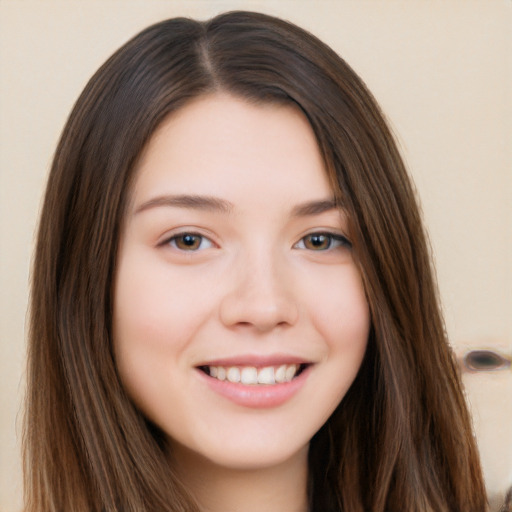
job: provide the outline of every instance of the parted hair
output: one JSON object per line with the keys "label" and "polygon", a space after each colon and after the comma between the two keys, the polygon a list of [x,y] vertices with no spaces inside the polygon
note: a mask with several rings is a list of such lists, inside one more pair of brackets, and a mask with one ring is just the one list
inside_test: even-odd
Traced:
{"label": "parted hair", "polygon": [[360,78],[333,50],[309,33],[288,22],[258,13],[230,12],[204,22],[183,18],[165,20],[144,30],[115,52],[89,81],[70,114],[54,156],[40,219],[32,275],[24,444],[25,498],[27,512],[191,512],[199,509],[175,473],[164,434],[146,420],[127,397],[117,373],[112,341],[113,285],[120,232],[138,158],[161,122],[196,97],[222,91],[255,103],[292,103],[300,108],[313,128],[337,200],[348,214],[356,259],[360,268],[371,313],[371,328],[366,356],[355,381],[334,413],[311,441],[309,453],[309,496],[311,512],[413,511],[484,512],[486,502],[478,455],[456,365],[446,338],[428,246],[414,190],[380,108]]}

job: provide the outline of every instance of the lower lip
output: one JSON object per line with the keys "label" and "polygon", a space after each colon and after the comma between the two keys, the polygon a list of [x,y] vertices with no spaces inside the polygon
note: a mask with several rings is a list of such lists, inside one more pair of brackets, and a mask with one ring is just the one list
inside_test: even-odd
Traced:
{"label": "lower lip", "polygon": [[211,390],[238,405],[245,407],[258,409],[271,408],[277,407],[284,404],[292,398],[302,387],[305,383],[310,373],[311,366],[307,366],[296,378],[289,382],[271,385],[245,385],[238,383],[234,383],[227,381],[223,381],[210,377],[200,370],[197,370]]}

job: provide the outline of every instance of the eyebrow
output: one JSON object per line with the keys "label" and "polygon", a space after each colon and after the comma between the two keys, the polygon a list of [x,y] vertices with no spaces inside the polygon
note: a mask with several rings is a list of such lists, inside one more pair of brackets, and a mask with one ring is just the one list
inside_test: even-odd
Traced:
{"label": "eyebrow", "polygon": [[[164,195],[153,198],[143,203],[135,209],[135,214],[157,207],[171,207],[186,208],[213,212],[226,213],[230,213],[234,208],[233,203],[223,199],[211,196],[181,194],[179,195]],[[314,200],[299,204],[294,207],[291,212],[291,217],[304,217],[318,215],[328,211],[341,209],[339,205],[334,199],[327,199],[323,200]]]}
{"label": "eyebrow", "polygon": [[135,209],[135,214],[157,207],[174,207],[194,209],[214,212],[229,213],[233,210],[234,205],[230,202],[226,200],[210,196],[194,195],[189,195],[184,194],[180,195],[166,195],[153,198],[143,203]]}
{"label": "eyebrow", "polygon": [[292,210],[292,217],[304,217],[322,214],[322,213],[333,210],[340,210],[340,205],[333,199],[326,200],[315,200],[296,205]]}

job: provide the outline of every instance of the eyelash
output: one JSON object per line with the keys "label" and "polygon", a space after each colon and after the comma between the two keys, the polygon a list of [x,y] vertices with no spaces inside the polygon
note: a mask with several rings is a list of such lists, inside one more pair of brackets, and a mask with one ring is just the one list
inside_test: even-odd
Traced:
{"label": "eyelash", "polygon": [[[183,233],[178,233],[167,239],[161,245],[169,245],[174,248],[180,251],[185,252],[195,252],[206,248],[210,248],[214,246],[214,243],[207,237],[203,235],[197,233],[191,232],[181,232]],[[199,240],[199,246],[194,248],[185,241],[187,238],[192,239]],[[180,248],[176,243],[180,240],[185,242],[185,244],[189,246],[186,248]],[[204,242],[208,243],[208,247],[201,247]]]}
{"label": "eyelash", "polygon": [[[299,240],[294,246],[294,248],[299,248],[305,250],[311,250],[314,252],[322,252],[344,247],[347,248],[351,248],[352,246],[351,242],[343,235],[327,232],[314,232],[306,235]],[[311,241],[316,238],[319,242],[326,241],[329,243],[326,247],[322,248],[317,247],[316,249],[306,247],[305,241],[308,239]],[[303,247],[298,247],[300,243]],[[313,242],[314,245],[317,242]]]}
{"label": "eyelash", "polygon": [[[305,235],[292,247],[303,250],[310,250],[314,252],[323,252],[343,247],[351,248],[352,244],[345,236],[328,232],[316,232]],[[174,235],[162,243],[162,245],[168,245],[182,252],[195,252],[213,247],[214,243],[210,239],[203,235],[192,232],[183,232]],[[313,245],[317,244],[316,248],[306,247],[306,239],[313,243]],[[186,249],[177,245],[180,240],[186,244]],[[327,247],[320,247],[321,242],[327,242]],[[195,248],[193,242],[199,240],[199,245]],[[209,245],[206,247],[201,247],[205,242]]]}

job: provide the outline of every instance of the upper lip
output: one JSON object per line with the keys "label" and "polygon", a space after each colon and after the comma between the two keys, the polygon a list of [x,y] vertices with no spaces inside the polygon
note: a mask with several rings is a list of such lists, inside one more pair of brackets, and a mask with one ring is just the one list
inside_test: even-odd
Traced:
{"label": "upper lip", "polygon": [[281,354],[265,355],[248,354],[208,360],[200,363],[196,367],[207,366],[220,366],[224,367],[241,366],[263,367],[274,366],[278,366],[286,364],[310,364],[312,361],[292,355]]}

